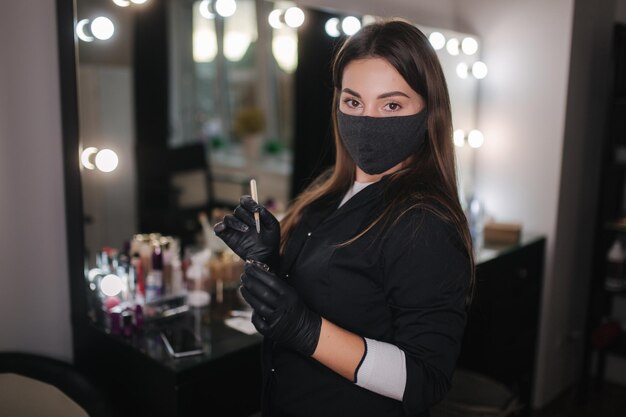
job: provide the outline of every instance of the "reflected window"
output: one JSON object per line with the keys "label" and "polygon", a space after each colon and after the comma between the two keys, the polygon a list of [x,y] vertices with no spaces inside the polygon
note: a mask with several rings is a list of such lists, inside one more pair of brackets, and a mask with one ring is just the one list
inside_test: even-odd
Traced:
{"label": "reflected window", "polygon": [[272,3],[260,0],[238,0],[232,14],[225,16],[220,15],[210,0],[189,2],[170,1],[169,19],[170,107],[170,147],[201,141],[205,143],[212,152],[241,155],[245,163],[245,142],[249,136],[260,137],[261,143],[258,147],[259,158],[290,152],[293,143],[294,97],[293,78],[297,63],[297,29],[284,24],[277,27],[271,27],[267,19],[274,10],[287,10],[295,4],[288,2]]}

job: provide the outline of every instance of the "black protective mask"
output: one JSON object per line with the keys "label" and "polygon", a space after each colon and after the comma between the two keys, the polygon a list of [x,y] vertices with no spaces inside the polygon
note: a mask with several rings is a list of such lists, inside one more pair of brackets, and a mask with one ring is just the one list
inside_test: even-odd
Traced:
{"label": "black protective mask", "polygon": [[354,116],[337,111],[338,129],[344,144],[355,163],[365,172],[371,175],[383,173],[407,158],[416,151],[426,137],[427,119],[426,109],[416,114],[405,116],[382,117]]}

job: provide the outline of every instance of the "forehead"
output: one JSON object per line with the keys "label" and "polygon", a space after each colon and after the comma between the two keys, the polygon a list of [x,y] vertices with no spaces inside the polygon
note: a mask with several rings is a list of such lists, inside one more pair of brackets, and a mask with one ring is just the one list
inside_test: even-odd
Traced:
{"label": "forehead", "polygon": [[396,69],[385,59],[372,57],[364,59],[354,60],[347,64],[342,75],[342,88],[349,88],[361,93],[368,92],[390,91],[390,89],[401,90],[412,90],[406,81]]}

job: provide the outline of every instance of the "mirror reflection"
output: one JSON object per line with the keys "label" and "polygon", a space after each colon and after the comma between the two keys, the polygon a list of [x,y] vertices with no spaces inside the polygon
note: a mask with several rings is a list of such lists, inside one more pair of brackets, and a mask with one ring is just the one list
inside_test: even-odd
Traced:
{"label": "mirror reflection", "polygon": [[[249,193],[249,179],[257,179],[260,201],[279,216],[294,195],[294,168],[324,163],[313,153],[301,150],[308,146],[302,133],[303,119],[318,111],[326,121],[331,100],[307,103],[310,86],[325,85],[323,81],[307,78],[313,66],[329,73],[329,62],[316,58],[313,48],[325,48],[328,55],[348,35],[373,20],[374,16],[351,16],[326,10],[300,9],[290,1],[235,0],[151,0],[143,2],[77,0],[78,74],[82,180],[84,201],[86,258],[88,268],[112,262],[110,258],[124,253],[130,266],[135,251],[143,263],[144,275],[153,268],[150,258],[157,247],[171,269],[172,261],[179,268],[207,246],[214,255],[225,256],[226,248],[211,240],[210,225],[238,203],[240,195]],[[474,128],[478,81],[487,72],[479,61],[480,41],[473,35],[420,26],[438,53],[446,75],[451,98],[461,198],[471,198],[474,147],[479,146],[483,137]],[[196,282],[172,283],[170,270],[157,295],[182,289],[216,291]],[[237,276],[237,259],[224,260],[214,271],[229,270],[228,276]],[[323,44],[311,44],[311,30],[329,40]],[[329,127],[322,126],[320,135],[329,134]],[[321,25],[312,23],[312,16],[323,20]],[[315,173],[307,171],[298,181]],[[142,284],[144,294],[149,283],[145,280]],[[309,155],[297,157],[296,150]]]}

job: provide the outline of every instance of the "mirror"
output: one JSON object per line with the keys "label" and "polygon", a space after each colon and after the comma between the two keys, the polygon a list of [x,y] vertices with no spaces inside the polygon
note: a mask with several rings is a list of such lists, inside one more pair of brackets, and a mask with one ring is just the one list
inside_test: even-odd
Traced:
{"label": "mirror", "polygon": [[[206,212],[210,217],[212,208],[235,206],[241,194],[248,193],[248,179],[257,178],[260,201],[270,202],[277,211],[284,209],[297,188],[293,183],[312,175],[311,170],[295,175],[303,165],[297,160],[296,149],[304,149],[301,127],[303,110],[298,94],[306,83],[315,88],[329,88],[322,81],[309,77],[304,84],[302,73],[314,66],[328,72],[329,61],[310,59],[311,45],[307,33],[324,27],[327,33],[315,35],[329,38],[328,55],[340,41],[341,20],[348,16],[344,13],[304,9],[304,21],[301,26],[285,24],[285,11],[296,4],[291,2],[254,0],[222,1],[233,10],[216,10],[212,2],[191,0],[101,1],[77,0],[78,63],[77,68],[81,154],[81,175],[85,221],[85,244],[90,265],[95,264],[95,255],[104,245],[119,248],[135,234],[156,232],[180,237],[183,247],[194,244],[203,236],[197,213]],[[454,127],[465,131],[457,138],[462,145],[468,132],[474,128],[478,81],[469,69],[478,59],[478,54],[465,49],[467,35],[418,25],[436,47],[446,76],[451,97]],[[474,150],[466,145],[456,149],[462,199],[471,195]],[[372,16],[359,16],[358,21],[366,23]]]}

